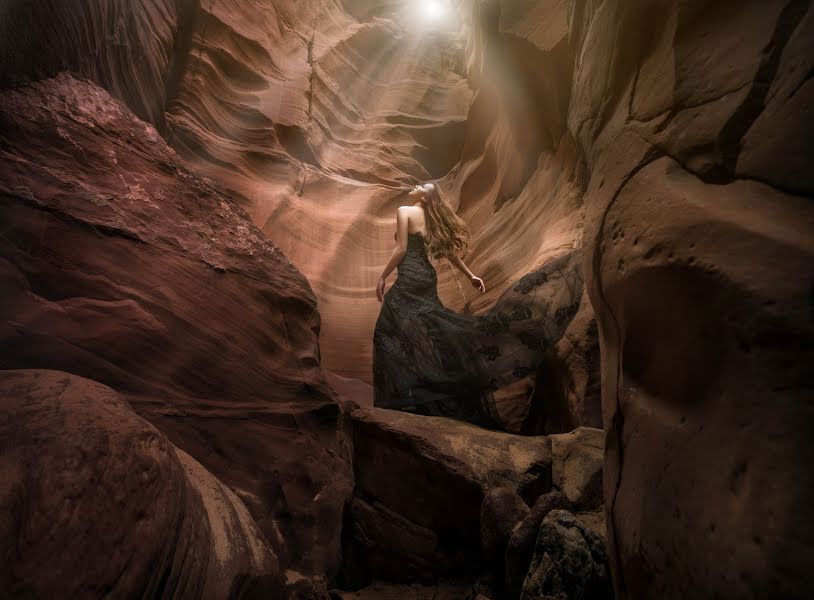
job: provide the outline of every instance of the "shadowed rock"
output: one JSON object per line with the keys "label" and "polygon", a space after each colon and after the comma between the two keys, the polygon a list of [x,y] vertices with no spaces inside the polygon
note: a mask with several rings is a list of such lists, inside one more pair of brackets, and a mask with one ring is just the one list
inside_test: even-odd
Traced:
{"label": "shadowed rock", "polygon": [[351,473],[340,424],[343,416],[319,365],[318,335],[320,320],[308,282],[232,200],[210,182],[191,173],[157,133],[99,87],[64,75],[0,93],[0,127],[3,137],[3,159],[0,163],[0,196],[5,230],[0,240],[0,367],[57,369],[99,381],[123,395],[136,411],[231,488],[245,503],[284,564],[308,573],[335,574],[338,566],[342,506],[351,489]]}
{"label": "shadowed rock", "polygon": [[524,582],[520,600],[574,600],[578,599],[611,600],[613,595],[607,556],[604,539],[583,524],[572,514],[565,510],[553,510],[543,521],[538,534],[531,564]]}
{"label": "shadowed rock", "polygon": [[570,508],[570,503],[560,491],[552,491],[539,497],[525,518],[514,527],[507,542],[505,554],[505,568],[504,568],[507,598],[517,598],[520,593],[534,553],[535,545],[540,528],[544,519],[552,510]]}
{"label": "shadowed rock", "polygon": [[383,409],[353,411],[354,471],[356,484],[350,510],[346,517],[345,567],[349,585],[359,586],[368,578],[377,577],[394,581],[431,580],[441,575],[478,574],[481,567],[481,506],[488,491],[498,488],[516,491],[525,478],[541,481],[540,489],[550,490],[550,454],[545,437],[524,437],[483,429],[473,425],[441,417],[428,417]]}
{"label": "shadowed rock", "polygon": [[511,487],[507,487],[492,489],[485,495],[481,510],[480,520],[482,549],[485,556],[489,558],[502,557],[507,543],[514,527],[528,515],[529,508]]}
{"label": "shadowed rock", "polygon": [[814,502],[812,380],[814,315],[811,311],[814,215],[810,174],[798,171],[803,161],[812,162],[812,130],[805,98],[811,98],[812,40],[814,9],[810,2],[725,3],[606,3],[582,7],[575,13],[570,37],[582,50],[573,89],[569,128],[577,134],[591,172],[585,194],[586,282],[597,317],[602,360],[603,420],[607,433],[603,490],[608,514],[608,551],[614,566],[614,582],[618,598],[757,597],[810,598],[814,593],[814,520],[810,515]]}
{"label": "shadowed rock", "polygon": [[278,559],[239,498],[181,449],[175,448],[160,431],[135,414],[113,389],[96,382],[56,370],[0,370],[0,435],[3,441],[0,487],[0,546],[4,559],[0,574],[0,587],[11,597],[39,598],[115,596],[149,598],[279,598],[283,591]]}
{"label": "shadowed rock", "polygon": [[561,491],[574,510],[590,510],[600,508],[603,503],[603,469],[605,434],[603,430],[586,427],[580,427],[568,433],[549,436],[552,453],[552,482],[554,487]]}

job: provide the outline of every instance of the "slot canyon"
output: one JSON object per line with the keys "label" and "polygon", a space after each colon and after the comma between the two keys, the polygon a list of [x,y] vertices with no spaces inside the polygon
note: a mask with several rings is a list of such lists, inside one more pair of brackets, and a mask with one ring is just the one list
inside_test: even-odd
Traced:
{"label": "slot canyon", "polygon": [[[310,600],[814,599],[814,32],[814,4],[808,0],[86,0],[0,1],[0,598],[239,598]],[[519,302],[543,322],[539,368],[493,393],[497,428],[374,405],[374,330],[380,310],[376,281],[393,253],[397,210],[415,184],[435,181],[472,234],[465,262],[486,284],[483,294],[447,259],[432,259],[440,301],[456,313],[511,318],[490,308]]]}

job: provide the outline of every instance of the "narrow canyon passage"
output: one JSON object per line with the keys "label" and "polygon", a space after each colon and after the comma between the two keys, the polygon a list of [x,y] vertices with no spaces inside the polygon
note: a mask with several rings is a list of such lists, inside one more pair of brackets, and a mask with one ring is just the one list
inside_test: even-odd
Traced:
{"label": "narrow canyon passage", "polygon": [[[0,6],[0,419],[1,597],[74,597],[524,600],[548,598],[809,598],[814,595],[813,442],[814,241],[813,10],[811,1],[431,0],[102,0],[8,2]],[[447,260],[434,260],[440,299],[452,311],[481,315],[501,299],[523,296],[532,314],[550,324],[539,341],[546,354],[537,372],[495,394],[499,428],[373,407],[372,340],[379,309],[374,286],[393,249],[397,210],[414,184],[435,180],[473,233],[465,263],[487,283],[483,295]]]}

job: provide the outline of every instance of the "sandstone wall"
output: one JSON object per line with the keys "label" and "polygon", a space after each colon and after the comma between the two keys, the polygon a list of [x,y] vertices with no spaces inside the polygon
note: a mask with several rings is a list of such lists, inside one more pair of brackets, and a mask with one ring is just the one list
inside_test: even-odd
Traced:
{"label": "sandstone wall", "polygon": [[340,408],[319,364],[319,316],[309,283],[225,193],[190,171],[153,128],[93,84],[63,75],[0,93],[1,150],[0,177],[3,234],[0,238],[0,369],[53,369],[94,380],[115,389],[139,414],[231,488],[246,505],[285,566],[310,572],[334,573],[338,567],[342,506],[353,485]]}
{"label": "sandstone wall", "polygon": [[[3,244],[13,317],[3,327],[17,357],[37,356],[37,365],[5,360],[8,367],[95,368],[95,378],[131,391],[148,390],[132,403],[231,485],[240,488],[267,536],[288,517],[292,533],[312,516],[290,508],[318,496],[329,504],[326,520],[349,485],[342,448],[297,479],[298,460],[334,435],[341,418],[316,364],[369,381],[370,340],[378,308],[372,287],[393,246],[394,210],[413,179],[438,177],[476,233],[467,261],[490,289],[481,297],[439,263],[441,296],[452,309],[481,311],[524,274],[550,261],[579,253],[587,286],[579,304],[567,308],[570,322],[557,347],[558,419],[563,426],[603,424],[607,432],[605,495],[617,597],[811,595],[811,474],[811,276],[814,259],[811,162],[812,6],[807,0],[744,2],[573,0],[458,2],[461,22],[438,33],[413,27],[396,2],[145,2],[134,3],[24,4],[4,7],[3,85],[6,105],[3,124],[3,197],[16,236]],[[252,464],[249,446],[226,452],[222,441],[243,437],[269,441],[271,454],[298,440],[296,458],[261,481],[233,465]],[[93,80],[158,128],[110,123],[99,89],[59,79],[52,90],[23,83],[65,69]],[[247,214],[283,254],[269,261],[279,287],[257,274],[267,242],[235,250],[229,232],[262,240],[246,222]],[[180,280],[188,294],[217,289],[211,332],[173,291]],[[206,366],[223,348],[256,349],[273,376],[237,350],[225,381]],[[119,331],[131,331],[148,352],[139,368],[121,368]],[[197,360],[175,365],[167,339],[182,340],[185,327],[194,333]],[[265,424],[257,426],[255,393],[274,389]],[[184,164],[207,176],[236,200],[246,213],[183,169]],[[226,414],[250,421],[250,434],[211,419]],[[49,324],[44,339],[15,334],[33,323]],[[29,257],[43,230],[60,242]],[[54,279],[67,248],[74,265],[67,279]],[[145,236],[162,247],[163,267],[139,240]],[[185,162],[157,148],[159,131]],[[304,559],[311,565],[336,565],[330,556]],[[206,393],[232,394],[226,407]],[[317,304],[321,314],[320,351],[316,350]],[[113,321],[88,317],[103,310],[117,316]],[[301,422],[329,425],[297,433]],[[152,179],[164,177],[163,185],[144,193]],[[166,199],[152,218],[152,197]],[[121,154],[132,132],[136,149]],[[101,168],[113,172],[111,180],[96,179]],[[156,279],[134,281],[141,269]],[[91,334],[75,325],[92,319]],[[113,356],[87,350],[105,345]],[[170,409],[160,392],[172,389]],[[281,309],[267,313],[263,298]],[[113,285],[118,295],[98,295]]]}
{"label": "sandstone wall", "polygon": [[602,362],[602,398],[607,441],[604,485],[617,597],[808,597],[814,584],[805,563],[811,561],[814,533],[809,516],[813,489],[809,466],[812,456],[811,370],[814,329],[811,308],[811,276],[814,263],[814,213],[810,177],[812,130],[810,122],[813,11],[809,2],[604,2],[574,2],[569,10],[570,38],[577,51],[568,125],[585,158],[588,177],[586,189],[585,268],[591,302],[597,313]]}

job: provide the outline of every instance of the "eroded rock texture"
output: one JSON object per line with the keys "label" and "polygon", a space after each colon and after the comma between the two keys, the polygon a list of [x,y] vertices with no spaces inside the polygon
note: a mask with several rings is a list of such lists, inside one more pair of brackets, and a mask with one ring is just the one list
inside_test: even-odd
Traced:
{"label": "eroded rock texture", "polygon": [[433,40],[406,31],[398,19],[375,18],[359,23],[336,1],[310,1],[293,3],[267,2],[237,6],[221,3],[202,3],[196,18],[187,68],[167,112],[170,142],[196,169],[214,178],[238,195],[254,220],[308,278],[318,298],[323,321],[321,348],[325,367],[369,382],[371,378],[372,334],[379,306],[374,293],[375,281],[393,248],[394,213],[409,182],[443,176],[459,159],[471,91],[459,70],[462,53],[443,39]]}
{"label": "eroded rock texture", "polygon": [[[321,308],[322,363],[341,375],[370,380],[370,340],[378,308],[372,287],[393,246],[393,216],[407,182],[437,176],[475,232],[468,263],[490,289],[480,297],[446,265],[438,263],[442,299],[453,309],[480,311],[524,275],[557,260],[580,259],[587,290],[573,290],[580,301],[552,308],[564,327],[542,382],[544,432],[603,425],[608,432],[604,484],[616,597],[814,597],[810,568],[814,538],[812,462],[812,266],[814,262],[810,113],[814,10],[808,0],[651,2],[611,0],[459,0],[460,25],[438,32],[415,27],[392,1],[208,2],[145,0],[131,2],[7,3],[0,9],[0,78],[2,95],[3,309],[3,367],[52,367],[97,379],[126,394],[136,409],[241,495],[270,541],[286,538],[289,555],[303,572],[336,569],[339,532],[334,520],[350,484],[348,456],[335,428],[342,419],[318,367],[316,301]],[[64,68],[89,78],[158,129],[137,122],[96,87],[64,78],[22,86]],[[568,500],[562,491],[531,510],[524,522]],[[410,548],[426,552],[426,531],[415,529]],[[334,387],[366,393],[358,384],[334,377]],[[188,172],[180,160],[217,182],[218,188]],[[277,244],[269,244],[248,222],[246,214]],[[173,155],[157,135],[159,131],[184,158]],[[594,490],[596,472],[587,470],[584,481]]]}
{"label": "eroded rock texture", "polygon": [[191,173],[152,127],[96,86],[63,75],[0,94],[2,145],[0,188],[4,231],[0,243],[2,322],[0,326],[0,365],[4,368],[44,368],[61,370],[99,381],[121,393],[135,409],[239,495],[285,564],[306,572],[335,573],[338,563],[342,505],[351,488],[349,458],[339,426],[341,411],[319,365],[317,303],[306,280],[252,223],[241,208],[210,183]]}
{"label": "eroded rock texture", "polygon": [[579,48],[568,124],[585,155],[589,177],[585,195],[587,252],[585,265],[591,301],[597,312],[601,345],[604,422],[608,432],[604,482],[611,556],[615,563],[617,596],[676,598],[691,596],[749,597],[776,596],[803,598],[814,592],[814,580],[808,567],[814,555],[814,521],[810,518],[814,489],[810,464],[814,455],[812,397],[812,277],[814,262],[814,209],[810,182],[797,165],[811,164],[812,130],[807,112],[814,88],[809,77],[814,62],[811,3],[810,2],[577,3],[571,12],[571,40]]}
{"label": "eroded rock texture", "polygon": [[588,528],[566,510],[554,510],[544,519],[537,538],[534,555],[524,583],[520,600],[555,600],[577,598],[589,598],[599,600],[610,600],[613,596],[604,539]]}
{"label": "eroded rock texture", "polygon": [[[236,3],[150,0],[127,4],[86,0],[71,9],[46,3],[7,9],[9,69],[2,83],[25,81],[68,68],[95,81],[153,125],[197,172],[207,175],[232,194],[308,280],[319,302],[322,321],[320,339],[323,366],[343,375],[371,382],[372,333],[379,307],[373,292],[376,280],[393,247],[394,215],[408,184],[437,177],[476,233],[468,262],[487,282],[488,292],[481,296],[444,261],[438,261],[441,297],[450,308],[481,311],[523,276],[581,247],[581,156],[565,125],[571,72],[564,7],[558,5],[545,31],[524,30],[524,12],[493,3],[479,7],[462,2],[444,27],[413,18],[417,3],[317,1]],[[539,416],[532,433],[567,430],[579,424],[599,426],[599,405],[590,382],[597,380],[596,339],[587,332],[570,331],[579,341],[557,351],[566,359],[554,362],[554,384],[532,394],[533,385],[507,391],[509,413],[525,414],[529,403],[552,405],[552,414]],[[580,306],[590,314],[587,298],[574,288],[563,305],[541,297],[541,310],[571,319]]]}
{"label": "eroded rock texture", "polygon": [[187,26],[183,22],[191,17],[189,9],[195,4],[194,0],[85,0],[67,3],[60,0],[43,0],[38,2],[4,3],[0,10],[0,88],[54,76],[64,69],[94,81],[125,102],[137,116],[162,128],[167,99],[174,94],[175,81],[182,68]]}
{"label": "eroded rock texture", "polygon": [[0,572],[0,586],[5,597],[28,598],[83,597],[198,598],[280,598],[283,591],[278,559],[241,500],[186,453],[172,445],[161,432],[134,413],[132,409],[111,387],[57,370],[0,370],[0,434],[2,438],[0,493],[0,542],[4,559]]}
{"label": "eroded rock texture", "polygon": [[480,297],[465,280],[459,283],[448,263],[439,261],[442,299],[452,308],[484,309],[522,275],[579,245],[579,154],[564,125],[568,94],[567,29],[560,9],[537,47],[524,39],[534,32],[497,31],[504,18],[493,4],[470,18],[468,5],[450,27],[441,31],[410,18],[408,7],[396,3],[328,1],[236,3],[147,0],[135,3],[100,3],[89,0],[71,9],[45,2],[8,11],[9,47],[7,80],[15,82],[69,68],[97,82],[154,125],[194,168],[226,187],[308,279],[319,300],[323,321],[321,344],[325,367],[369,382],[372,332],[379,306],[372,289],[393,245],[394,215],[410,182],[439,177],[477,234],[469,260],[487,282],[488,293]]}
{"label": "eroded rock texture", "polygon": [[482,567],[480,513],[485,495],[494,488],[507,487],[518,493],[539,494],[551,489],[551,454],[544,437],[523,437],[495,431],[441,417],[426,417],[376,408],[372,410],[359,409],[353,412],[354,468],[356,486],[346,521],[345,573],[348,585],[357,586],[374,577],[392,581],[431,581],[440,576],[477,575]]}
{"label": "eroded rock texture", "polygon": [[[530,563],[541,522],[553,508],[570,508],[598,535],[604,536],[601,489],[601,430],[582,428],[572,435],[554,436],[520,436],[481,428],[441,417],[427,417],[376,408],[352,412],[355,488],[345,519],[343,585],[353,589],[376,579],[400,582],[431,582],[441,578],[468,578],[471,582],[486,573],[490,580],[489,597],[517,597]],[[513,583],[512,577],[519,578],[514,595],[504,595]]]}

